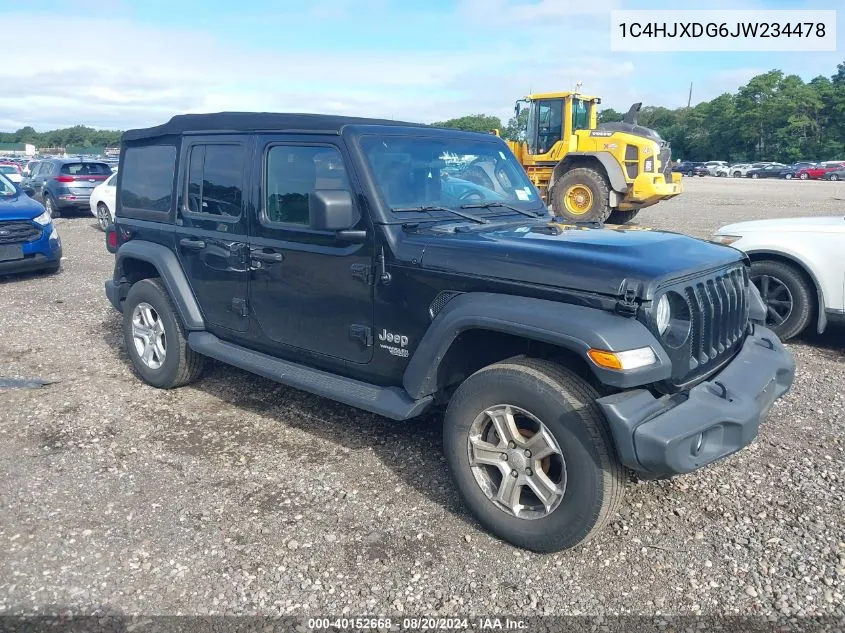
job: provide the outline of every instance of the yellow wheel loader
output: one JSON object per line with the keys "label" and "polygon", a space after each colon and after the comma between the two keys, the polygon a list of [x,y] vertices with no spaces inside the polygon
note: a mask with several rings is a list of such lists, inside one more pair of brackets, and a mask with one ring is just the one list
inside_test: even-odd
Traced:
{"label": "yellow wheel loader", "polygon": [[529,104],[526,141],[507,141],[510,147],[555,214],[571,221],[625,224],[642,209],[682,193],[681,175],[672,173],[670,146],[656,131],[637,125],[637,117],[641,104],[634,104],[621,122],[597,124],[597,109],[600,99],[575,92],[532,94],[516,103],[515,112],[518,117],[523,103]]}

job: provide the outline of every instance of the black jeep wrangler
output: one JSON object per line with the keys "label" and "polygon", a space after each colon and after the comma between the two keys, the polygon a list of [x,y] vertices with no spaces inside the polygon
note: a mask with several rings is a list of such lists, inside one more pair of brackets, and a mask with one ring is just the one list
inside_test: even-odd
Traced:
{"label": "black jeep wrangler", "polygon": [[449,467],[467,506],[487,529],[507,541],[539,552],[574,547],[600,529],[621,502],[626,467],[652,479],[689,472],[735,452],[751,442],[774,400],[789,390],[795,362],[774,334],[763,327],[764,307],[748,276],[747,262],[739,251],[674,233],[590,224],[563,224],[554,219],[505,143],[497,137],[392,121],[300,114],[219,113],[177,116],[159,127],[127,131],[122,138],[115,223],[107,234],[108,249],[116,254],[113,278],[105,283],[108,299],[123,315],[123,333],[135,370],[149,385],[171,389],[197,379],[208,356],[294,387],[397,420],[407,420],[443,406],[444,446]]}

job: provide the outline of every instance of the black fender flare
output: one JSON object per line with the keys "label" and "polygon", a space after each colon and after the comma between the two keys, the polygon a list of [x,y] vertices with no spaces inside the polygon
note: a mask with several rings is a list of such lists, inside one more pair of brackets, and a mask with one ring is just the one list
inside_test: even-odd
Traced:
{"label": "black fender flare", "polygon": [[581,157],[594,158],[600,163],[606,172],[611,189],[619,193],[625,193],[628,189],[628,183],[624,173],[622,167],[613,155],[608,152],[601,151],[599,152],[573,152],[569,153],[555,166],[550,184],[550,188],[556,182],[562,173],[573,160]]}
{"label": "black fender flare", "polygon": [[160,244],[143,240],[132,240],[121,245],[117,251],[115,265],[116,272],[115,279],[123,278],[124,270],[123,265],[125,260],[132,259],[147,262],[155,267],[175,306],[185,328],[190,331],[202,330],[206,329],[204,319],[198,303],[180,263],[173,251]]}
{"label": "black fender flare", "polygon": [[[475,329],[495,331],[523,337],[527,339],[559,346],[577,354],[584,359],[601,383],[621,388],[627,388],[651,383],[668,378],[671,374],[671,360],[653,334],[638,320],[599,309],[534,298],[485,293],[466,293],[457,296],[446,305],[432,322],[416,348],[404,374],[403,385],[412,398],[418,399],[435,393],[438,387],[438,373],[441,363],[452,344],[462,332]],[[657,362],[647,367],[623,372],[600,368],[587,358],[587,351],[592,348],[614,351],[621,351],[650,346],[657,357]]]}

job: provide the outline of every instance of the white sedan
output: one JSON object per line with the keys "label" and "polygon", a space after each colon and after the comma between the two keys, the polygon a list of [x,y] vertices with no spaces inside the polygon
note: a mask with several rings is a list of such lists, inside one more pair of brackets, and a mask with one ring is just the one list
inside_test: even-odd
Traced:
{"label": "white sedan", "polygon": [[116,200],[116,189],[117,171],[115,170],[113,174],[102,183],[94,188],[90,196],[90,208],[93,215],[97,218],[99,226],[104,232],[110,224],[114,222],[114,215]]}
{"label": "white sedan", "polygon": [[751,260],[751,279],[758,289],[767,307],[766,326],[770,328],[784,341],[804,331],[815,320],[818,333],[822,333],[830,320],[845,321],[845,247],[845,216],[777,219],[743,222],[722,226],[713,237],[713,241],[731,246],[745,252]]}

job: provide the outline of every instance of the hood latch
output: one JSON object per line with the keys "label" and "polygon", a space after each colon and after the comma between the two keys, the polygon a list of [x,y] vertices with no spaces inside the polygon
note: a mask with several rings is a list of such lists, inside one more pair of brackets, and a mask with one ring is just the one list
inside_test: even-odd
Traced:
{"label": "hood latch", "polygon": [[632,316],[636,314],[639,307],[636,300],[640,284],[634,280],[624,279],[620,287],[620,298],[617,302],[616,307],[616,311],[621,314],[628,316]]}

